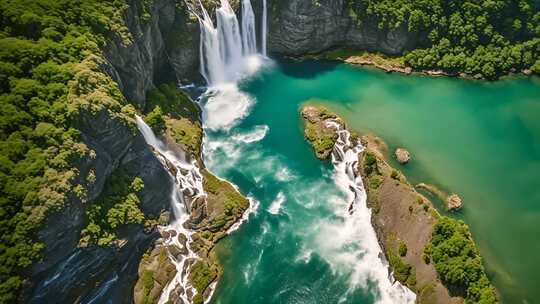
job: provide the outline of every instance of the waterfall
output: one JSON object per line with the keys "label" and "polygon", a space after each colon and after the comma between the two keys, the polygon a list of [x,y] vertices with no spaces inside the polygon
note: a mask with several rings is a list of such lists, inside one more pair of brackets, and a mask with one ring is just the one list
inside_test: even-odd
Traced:
{"label": "waterfall", "polygon": [[256,43],[255,22],[255,18],[251,4],[250,0],[242,0],[242,40],[244,55],[250,55],[256,53]]}
{"label": "waterfall", "polygon": [[218,30],[214,26],[212,19],[207,12],[204,7],[202,7],[203,15],[199,20],[201,32],[200,37],[200,59],[201,73],[208,84],[214,84],[223,82],[225,79],[224,73],[225,73],[221,55],[220,52],[220,42],[218,36]]}
{"label": "waterfall", "polygon": [[[138,128],[141,132],[146,142],[154,151],[158,159],[169,173],[174,181],[174,185],[171,194],[171,205],[173,211],[174,219],[167,227],[159,227],[160,231],[166,232],[163,242],[164,246],[183,249],[188,253],[175,256],[169,254],[169,258],[176,268],[177,272],[174,278],[164,289],[160,297],[159,304],[168,303],[171,292],[179,287],[179,297],[183,303],[191,303],[191,296],[196,294],[196,290],[190,284],[188,279],[192,261],[198,259],[197,255],[192,251],[189,245],[192,241],[193,231],[187,229],[182,225],[189,219],[189,215],[185,199],[195,200],[206,195],[203,188],[203,178],[195,161],[190,162],[171,151],[157,138],[149,126],[139,117],[139,116],[135,116]],[[181,235],[185,237],[185,242],[180,240]]]}
{"label": "waterfall", "polygon": [[261,35],[262,45],[261,47],[262,55],[266,57],[267,55],[267,1],[263,0],[263,4],[262,21],[261,31],[262,31]]}
{"label": "waterfall", "polygon": [[[201,73],[210,87],[215,87],[220,86],[226,83],[235,83],[243,77],[253,74],[261,64],[257,54],[257,43],[255,25],[255,17],[250,0],[242,0],[241,4],[242,18],[241,28],[238,19],[228,0],[221,0],[221,5],[216,11],[217,28],[215,27],[211,17],[202,4],[201,5],[202,16],[197,16],[199,20],[201,31],[200,38],[200,53]],[[263,46],[263,54],[266,54],[266,25],[264,25]],[[266,19],[266,11],[263,18]],[[266,8],[266,1],[264,5]]]}
{"label": "waterfall", "polygon": [[[328,126],[336,129],[338,137],[331,155],[334,172],[334,179],[335,183],[347,197],[349,204],[345,209],[337,212],[345,219],[335,239],[346,240],[341,246],[357,252],[345,252],[344,254],[353,253],[353,256],[357,256],[358,260],[354,262],[354,268],[351,279],[360,281],[366,274],[377,284],[379,291],[379,298],[377,303],[415,303],[416,296],[413,292],[394,279],[390,273],[388,264],[385,260],[381,259],[384,255],[371,222],[371,210],[367,205],[367,195],[363,185],[362,177],[357,171],[357,166],[359,155],[365,148],[360,144],[352,143],[350,133],[337,121],[330,120],[326,122]],[[355,250],[353,244],[360,244],[360,248]]]}
{"label": "waterfall", "polygon": [[233,10],[227,0],[221,0],[221,7],[216,10],[216,14],[218,31],[218,37],[219,37],[221,61],[228,66],[240,64],[242,56],[242,47],[241,49],[242,40],[237,18]]}

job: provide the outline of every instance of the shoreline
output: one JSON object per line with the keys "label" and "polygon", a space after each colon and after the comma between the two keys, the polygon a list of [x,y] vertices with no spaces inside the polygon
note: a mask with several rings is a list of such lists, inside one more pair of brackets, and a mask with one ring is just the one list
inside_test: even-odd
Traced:
{"label": "shoreline", "polygon": [[286,56],[286,58],[300,61],[305,60],[326,60],[335,61],[356,67],[369,67],[384,71],[386,74],[395,73],[407,75],[417,75],[433,77],[444,77],[464,79],[469,80],[491,81],[503,80],[512,77],[531,77],[535,75],[529,70],[515,71],[501,76],[494,80],[484,78],[466,74],[463,72],[450,73],[442,70],[415,70],[411,67],[405,65],[403,56],[397,57],[390,56],[379,53],[366,51],[352,51],[341,49],[326,51],[318,54],[314,54],[295,56]]}
{"label": "shoreline", "polygon": [[[465,242],[469,243],[475,255],[474,261],[482,261],[468,227],[463,222],[441,215],[430,200],[415,189],[401,172],[390,165],[386,160],[387,145],[383,140],[373,135],[356,133],[352,129],[350,131],[364,148],[358,159],[358,174],[361,175],[367,197],[365,202],[372,212],[371,223],[377,235],[377,239],[395,279],[408,287],[417,294],[417,303],[459,303],[463,301],[479,301],[478,297],[473,299],[464,291],[470,287],[462,286],[462,292],[456,292],[456,286],[444,283],[445,273],[440,273],[439,265],[449,262],[431,254],[438,250],[439,240],[434,244],[433,237],[442,225],[450,225]],[[307,133],[308,125],[315,123],[317,128],[323,129],[327,128],[324,124],[327,119],[341,119],[336,115],[325,108],[308,101],[302,106],[301,117],[304,121],[305,138],[312,145],[319,159],[324,160],[329,157],[319,157],[325,155],[320,146]],[[485,269],[481,267],[482,278],[486,280],[482,284],[483,295],[490,299],[485,303],[497,303],[496,289],[490,284],[485,274]],[[315,134],[324,134],[329,138],[327,130]],[[324,145],[329,151],[334,146]]]}

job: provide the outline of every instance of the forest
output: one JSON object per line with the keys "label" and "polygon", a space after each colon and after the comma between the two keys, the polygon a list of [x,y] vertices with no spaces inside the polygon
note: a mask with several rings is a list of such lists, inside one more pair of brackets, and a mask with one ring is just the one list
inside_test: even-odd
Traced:
{"label": "forest", "polygon": [[108,35],[114,33],[127,39],[121,13],[126,5],[125,1],[71,0],[7,0],[0,2],[0,232],[0,303],[14,303],[23,282],[21,271],[39,259],[43,245],[36,241],[35,233],[50,211],[60,209],[69,198],[77,197],[84,201],[85,191],[83,184],[92,181],[80,181],[75,163],[83,158],[92,157],[92,153],[81,140],[75,121],[82,112],[97,112],[104,109],[116,112],[129,112],[128,105],[112,79],[101,72],[100,48],[105,44]]}
{"label": "forest", "polygon": [[358,23],[375,22],[380,30],[390,30],[405,26],[408,32],[417,34],[419,40],[414,49],[405,54],[405,64],[417,70],[440,70],[453,74],[463,73],[478,78],[494,79],[512,72],[540,73],[540,1],[528,0],[485,0],[481,1],[469,0],[448,1],[440,0],[349,0],[350,9],[357,15]]}

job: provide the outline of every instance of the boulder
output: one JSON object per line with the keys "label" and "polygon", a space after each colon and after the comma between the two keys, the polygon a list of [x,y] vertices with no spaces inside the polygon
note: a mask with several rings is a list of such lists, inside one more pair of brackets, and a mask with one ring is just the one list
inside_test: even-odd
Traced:
{"label": "boulder", "polygon": [[409,162],[411,158],[409,151],[406,150],[402,148],[397,148],[394,154],[398,162],[402,164],[405,164]]}
{"label": "boulder", "polygon": [[454,193],[452,194],[450,194],[445,201],[446,207],[449,210],[457,210],[461,208],[462,206],[462,200],[459,195],[458,195]]}

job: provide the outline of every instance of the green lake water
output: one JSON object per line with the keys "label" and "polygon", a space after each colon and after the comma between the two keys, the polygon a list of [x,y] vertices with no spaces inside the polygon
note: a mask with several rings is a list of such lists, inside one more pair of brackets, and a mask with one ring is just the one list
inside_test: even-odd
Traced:
{"label": "green lake water", "polygon": [[282,62],[264,71],[241,85],[241,90],[252,96],[252,105],[247,116],[229,131],[207,131],[206,157],[209,168],[220,176],[231,180],[246,194],[258,201],[259,207],[238,230],[218,244],[218,255],[224,266],[224,272],[211,303],[374,303],[378,297],[377,284],[354,266],[362,261],[361,249],[351,249],[350,236],[363,235],[345,232],[337,208],[341,208],[339,201],[343,197],[332,180],[332,164],[317,161],[302,135],[298,112],[299,106],[308,99],[316,98],[346,119],[351,127],[361,132],[371,132],[383,138],[392,150],[398,146],[407,148],[412,154],[412,163],[401,168],[413,183],[422,182],[432,183],[447,191],[457,192],[463,199],[465,208],[456,217],[462,218],[471,228],[491,278],[501,293],[505,303],[536,303],[540,302],[540,190],[540,85],[538,79],[513,79],[490,83],[455,79],[397,75],[325,62]]}

